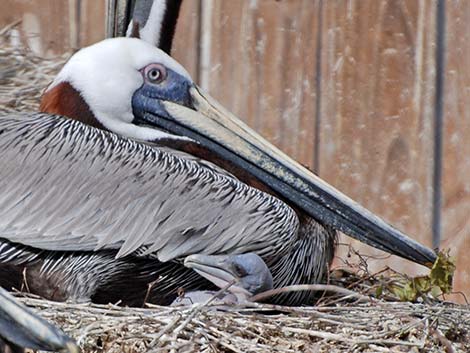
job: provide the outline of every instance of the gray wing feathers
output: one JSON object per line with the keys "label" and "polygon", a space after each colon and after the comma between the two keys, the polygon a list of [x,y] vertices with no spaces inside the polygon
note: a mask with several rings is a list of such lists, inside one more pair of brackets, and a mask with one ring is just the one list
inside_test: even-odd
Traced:
{"label": "gray wing feathers", "polygon": [[9,240],[42,249],[72,251],[80,250],[119,249],[118,256],[124,256],[146,247],[145,253],[156,253],[161,262],[194,253],[212,254],[230,252],[239,253],[264,249],[287,248],[294,239],[298,228],[298,220],[294,211],[281,201],[246,185],[206,162],[200,162],[193,157],[184,158],[184,154],[148,146],[59,117],[38,114],[0,118],[0,236]]}

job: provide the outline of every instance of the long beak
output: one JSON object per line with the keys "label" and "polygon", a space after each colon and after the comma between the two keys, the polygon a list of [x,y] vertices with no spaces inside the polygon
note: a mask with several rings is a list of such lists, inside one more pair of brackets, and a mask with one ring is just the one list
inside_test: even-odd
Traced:
{"label": "long beak", "polygon": [[228,290],[232,292],[240,293],[248,297],[252,295],[249,291],[237,285],[239,280],[239,279],[232,271],[226,260],[228,256],[224,255],[210,255],[208,256],[200,254],[194,254],[196,255],[191,255],[185,258],[184,263],[185,266],[194,270],[199,274],[213,283],[220,288],[223,288],[232,283],[233,284]]}
{"label": "long beak", "polygon": [[17,346],[36,350],[53,351],[76,353],[80,352],[80,350],[73,340],[68,337],[64,333],[33,313],[28,309],[19,303],[8,293],[4,290],[0,288],[0,335],[13,344]]}
{"label": "long beak", "polygon": [[163,118],[162,126],[168,131],[194,139],[207,148],[217,152],[221,157],[247,171],[267,185],[289,203],[317,220],[367,244],[426,266],[431,267],[436,259],[436,254],[430,249],[413,240],[349,198],[325,182],[265,140],[214,100],[195,86],[189,88],[194,110],[169,101],[161,102],[170,117]]}

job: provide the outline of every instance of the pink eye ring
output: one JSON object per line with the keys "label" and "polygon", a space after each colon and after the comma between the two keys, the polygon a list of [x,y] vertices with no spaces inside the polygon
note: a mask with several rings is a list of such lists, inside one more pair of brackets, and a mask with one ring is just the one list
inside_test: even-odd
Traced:
{"label": "pink eye ring", "polygon": [[144,73],[145,77],[149,82],[154,84],[158,84],[165,80],[167,76],[167,71],[165,67],[163,65],[155,63],[156,64],[151,64],[145,67],[144,69]]}

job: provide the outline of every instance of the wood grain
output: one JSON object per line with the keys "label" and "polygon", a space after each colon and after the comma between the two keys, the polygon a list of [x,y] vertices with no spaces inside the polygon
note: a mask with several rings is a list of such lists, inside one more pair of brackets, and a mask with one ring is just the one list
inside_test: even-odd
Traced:
{"label": "wood grain", "polygon": [[[203,23],[211,23],[209,43],[202,47],[203,55],[210,60],[201,67],[202,84],[206,83],[210,93],[269,140],[303,163],[309,166],[313,165],[315,126],[315,78],[318,1],[287,1],[277,2],[270,0],[251,1],[236,0],[232,1],[210,1],[211,11]],[[203,52],[209,50],[210,54]]]}
{"label": "wood grain", "polygon": [[[451,248],[451,254],[457,258],[457,271],[454,280],[454,290],[465,292],[470,301],[470,163],[470,2],[464,1],[446,2],[446,67],[444,81],[444,98],[443,173],[443,202],[442,223],[443,235],[442,248]],[[456,295],[452,298],[462,303],[466,302],[462,295]]]}
{"label": "wood grain", "polygon": [[[431,245],[432,197],[434,71],[435,13],[436,3],[432,1],[382,1],[325,2],[322,13],[321,102],[319,153],[320,158],[319,169],[321,177],[367,208],[424,244]],[[415,264],[396,258],[383,259],[384,253],[354,241],[354,248],[365,254],[379,257],[380,261],[369,261],[370,269],[374,271],[386,265],[411,274],[420,270]],[[337,255],[344,258],[346,252],[343,248]],[[343,238],[342,242],[350,244],[350,238]]]}
{"label": "wood grain", "polygon": [[0,25],[4,26],[17,21],[21,21],[19,37],[18,39],[36,53],[46,57],[51,57],[70,49],[75,39],[70,36],[71,31],[70,23],[76,29],[76,13],[73,6],[76,1],[32,0],[26,0],[22,1],[14,0],[2,0],[0,15]]}
{"label": "wood grain", "polygon": [[4,0],[2,6],[9,10],[0,12],[0,22],[2,26],[21,20],[19,39],[40,56],[51,57],[92,44],[104,38],[105,34],[105,1],[81,0],[58,1],[52,0],[28,0],[24,1],[12,0]]}
{"label": "wood grain", "polygon": [[185,67],[193,79],[197,81],[199,73],[199,66],[200,16],[200,0],[194,0],[188,1],[186,0],[182,2],[173,44],[172,56]]}
{"label": "wood grain", "polygon": [[79,7],[80,5],[79,24],[79,34],[77,40],[78,44],[78,48],[91,45],[105,38],[106,34],[106,1],[102,0],[97,1],[95,0],[80,0]]}

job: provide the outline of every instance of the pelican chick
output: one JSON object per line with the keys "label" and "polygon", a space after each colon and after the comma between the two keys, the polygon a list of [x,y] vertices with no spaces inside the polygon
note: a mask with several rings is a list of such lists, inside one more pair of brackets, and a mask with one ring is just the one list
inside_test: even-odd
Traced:
{"label": "pelican chick", "polygon": [[[229,286],[227,290],[230,294],[225,294],[221,297],[216,298],[216,303],[231,304],[239,303],[248,301],[250,297],[273,288],[273,281],[271,273],[263,260],[257,255],[253,253],[229,255],[205,255],[199,254],[188,256],[184,262],[185,266],[194,270],[203,277],[214,283],[217,287],[222,288]],[[175,300],[171,305],[180,305],[205,302],[217,293],[213,291],[195,291],[184,294],[184,296]]]}

